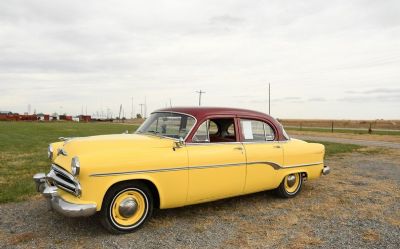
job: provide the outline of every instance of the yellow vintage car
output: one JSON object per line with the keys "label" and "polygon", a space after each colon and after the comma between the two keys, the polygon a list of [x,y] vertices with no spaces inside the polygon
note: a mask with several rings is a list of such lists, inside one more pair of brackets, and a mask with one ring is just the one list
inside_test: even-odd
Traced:
{"label": "yellow vintage car", "polygon": [[49,144],[48,155],[51,160],[51,168],[49,174],[39,173],[33,177],[38,191],[46,197],[52,209],[64,215],[72,217],[89,216],[98,213],[104,227],[114,233],[122,233],[134,231],[146,222],[151,216],[154,209],[162,209],[178,207],[267,190],[275,189],[278,195],[285,198],[293,197],[299,193],[305,180],[310,180],[328,174],[330,170],[323,162],[325,149],[323,145],[289,138],[280,123],[264,113],[241,109],[225,108],[197,107],[199,108],[167,108],[153,112],[134,134],[125,134],[72,138]]}

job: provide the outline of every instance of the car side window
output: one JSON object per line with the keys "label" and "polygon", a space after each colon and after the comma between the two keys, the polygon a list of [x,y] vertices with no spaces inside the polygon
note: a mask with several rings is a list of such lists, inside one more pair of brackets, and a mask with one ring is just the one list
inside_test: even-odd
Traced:
{"label": "car side window", "polygon": [[265,123],[264,122],[264,126],[266,138],[267,141],[272,141],[276,138],[275,137],[274,131],[271,126]]}
{"label": "car side window", "polygon": [[264,122],[256,120],[253,120],[241,119],[240,124],[241,122],[241,129],[244,140],[244,141],[248,142],[263,141],[272,141],[275,139],[275,135],[274,131],[270,125]]}
{"label": "car side window", "polygon": [[193,142],[198,143],[203,143],[207,142],[208,143],[210,141],[209,136],[209,120],[203,122],[198,128],[192,139]]}
{"label": "car side window", "polygon": [[214,121],[210,120],[209,125],[209,133],[210,135],[214,135],[218,134],[219,130],[217,125]]}
{"label": "car side window", "polygon": [[229,135],[234,135],[235,133],[235,126],[233,122],[228,128],[227,131]]}

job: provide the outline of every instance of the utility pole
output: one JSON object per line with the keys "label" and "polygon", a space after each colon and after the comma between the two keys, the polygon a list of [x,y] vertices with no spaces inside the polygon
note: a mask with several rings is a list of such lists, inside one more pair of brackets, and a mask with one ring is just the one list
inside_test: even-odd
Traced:
{"label": "utility pole", "polygon": [[199,106],[201,106],[201,98],[202,94],[206,93],[207,92],[203,92],[204,91],[200,90],[195,92],[199,93]]}
{"label": "utility pole", "polygon": [[144,104],[139,104],[141,109],[141,118],[143,118],[143,108]]}
{"label": "utility pole", "polygon": [[133,101],[133,97],[131,97],[131,119],[135,118],[134,117],[134,108]]}
{"label": "utility pole", "polygon": [[[122,105],[121,103],[120,107],[118,119],[120,120],[121,119]],[[107,112],[107,119],[108,117],[108,110]]]}
{"label": "utility pole", "polygon": [[147,99],[145,95],[144,108],[144,118],[146,118],[147,114]]}
{"label": "utility pole", "polygon": [[270,87],[270,82],[268,85],[268,97],[269,95],[268,100],[268,113],[270,116],[270,106],[271,102]]}
{"label": "utility pole", "polygon": [[169,100],[170,104],[170,108],[172,108],[172,104],[171,97]]}

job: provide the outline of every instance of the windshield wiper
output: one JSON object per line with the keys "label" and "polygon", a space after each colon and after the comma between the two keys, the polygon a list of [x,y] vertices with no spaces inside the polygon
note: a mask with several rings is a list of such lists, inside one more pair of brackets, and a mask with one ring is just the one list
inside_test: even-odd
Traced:
{"label": "windshield wiper", "polygon": [[152,130],[149,130],[145,132],[149,133],[158,134],[160,133],[160,132]]}

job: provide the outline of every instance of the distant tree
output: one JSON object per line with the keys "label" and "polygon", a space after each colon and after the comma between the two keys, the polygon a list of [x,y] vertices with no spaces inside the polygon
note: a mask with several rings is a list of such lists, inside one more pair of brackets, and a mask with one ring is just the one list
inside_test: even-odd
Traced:
{"label": "distant tree", "polygon": [[142,115],[138,113],[137,115],[136,113],[136,118],[138,119],[142,119]]}

